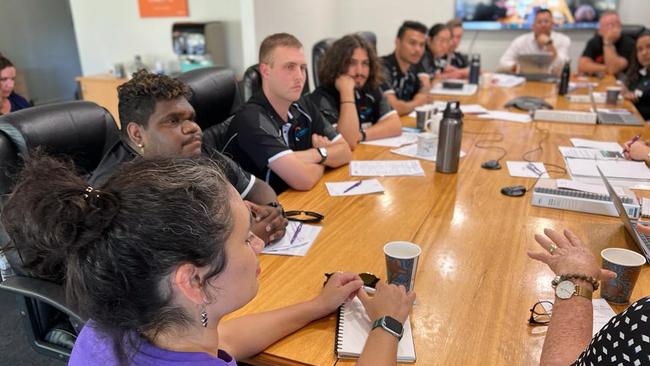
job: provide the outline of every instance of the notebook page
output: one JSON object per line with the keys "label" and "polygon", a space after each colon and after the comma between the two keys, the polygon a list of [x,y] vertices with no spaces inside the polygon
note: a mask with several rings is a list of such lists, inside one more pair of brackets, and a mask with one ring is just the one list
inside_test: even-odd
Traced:
{"label": "notebook page", "polygon": [[[353,300],[344,304],[340,315],[337,344],[337,353],[339,358],[358,358],[362,351],[371,328],[371,322],[360,300],[356,296]],[[408,317],[404,324],[404,331],[403,336],[398,345],[397,360],[401,362],[414,362],[416,358],[410,322]]]}

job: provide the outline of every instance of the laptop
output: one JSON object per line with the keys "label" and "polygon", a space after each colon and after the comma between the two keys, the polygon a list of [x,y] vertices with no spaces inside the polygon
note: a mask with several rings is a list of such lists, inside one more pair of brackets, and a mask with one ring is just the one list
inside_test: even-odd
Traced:
{"label": "laptop", "polygon": [[631,113],[611,113],[598,110],[593,93],[592,87],[590,83],[588,83],[588,92],[593,111],[597,114],[597,124],[616,125],[636,125],[641,126],[643,125],[641,121],[635,114]]}
{"label": "laptop", "polygon": [[598,171],[608,191],[609,195],[615,206],[620,218],[626,229],[646,258],[647,261],[650,261],[650,238],[637,230],[636,228],[637,224],[636,220],[631,220],[628,215],[619,196],[616,194],[614,189],[611,185],[598,166],[597,167]]}
{"label": "laptop", "polygon": [[549,53],[529,53],[527,54],[521,54],[517,57],[518,71],[518,75],[523,77],[528,81],[556,82],[558,78],[549,72],[553,61],[553,56]]}

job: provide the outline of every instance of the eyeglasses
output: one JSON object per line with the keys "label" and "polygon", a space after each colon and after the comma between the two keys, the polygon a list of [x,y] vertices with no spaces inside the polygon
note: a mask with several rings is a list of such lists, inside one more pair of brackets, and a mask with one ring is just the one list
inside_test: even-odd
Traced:
{"label": "eyeglasses", "polygon": [[[365,273],[360,273],[358,274],[361,278],[364,284],[364,286],[368,287],[375,288],[376,284],[381,280],[378,277],[373,274],[368,272],[363,272]],[[324,283],[324,286],[330,278],[330,277],[335,273],[331,272],[329,273],[325,273],[326,280]]]}
{"label": "eyeglasses", "polygon": [[530,317],[528,320],[529,325],[533,326],[540,325],[548,325],[551,319],[553,304],[553,302],[549,301],[538,301],[530,310]]}
{"label": "eyeglasses", "polygon": [[287,220],[305,223],[319,223],[324,219],[324,215],[316,212],[300,210],[294,210],[290,211],[285,211],[284,213]]}

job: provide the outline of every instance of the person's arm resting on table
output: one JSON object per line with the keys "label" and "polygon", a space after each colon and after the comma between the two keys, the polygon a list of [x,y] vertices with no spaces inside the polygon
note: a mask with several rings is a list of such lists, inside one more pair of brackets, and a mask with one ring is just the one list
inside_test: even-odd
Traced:
{"label": "person's arm resting on table", "polygon": [[364,131],[366,135],[366,140],[372,140],[397,136],[401,135],[401,121],[397,113],[393,110],[382,116],[379,121],[366,129]]}

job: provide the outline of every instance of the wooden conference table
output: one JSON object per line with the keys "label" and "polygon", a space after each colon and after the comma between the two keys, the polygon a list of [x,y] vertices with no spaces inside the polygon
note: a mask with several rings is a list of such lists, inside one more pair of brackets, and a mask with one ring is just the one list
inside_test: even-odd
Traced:
{"label": "wooden conference table", "polygon": [[[525,124],[492,120],[482,120],[466,115],[462,148],[468,155],[462,158],[458,174],[435,174],[435,163],[421,161],[425,177],[379,177],[386,191],[382,194],[330,198],[323,182],[351,180],[347,166],[327,172],[320,183],[310,192],[288,191],[279,197],[286,210],[299,209],[316,211],[326,215],[321,233],[305,257],[261,256],[260,288],[256,299],[235,315],[265,311],[303,301],[317,295],[324,281],[323,273],[334,271],[372,272],[385,279],[386,274],[382,247],[388,241],[405,240],[420,244],[422,251],[415,286],[418,298],[411,315],[418,365],[538,365],[546,328],[528,326],[529,310],[538,299],[553,299],[552,272],[547,266],[529,259],[525,252],[540,249],[533,236],[548,227],[558,230],[570,228],[590,246],[597,258],[602,249],[610,246],[638,250],[617,218],[535,207],[530,204],[530,193],[520,198],[506,197],[499,192],[503,186],[518,184],[531,186],[533,179],[509,177],[505,160],[523,160],[522,154],[536,147],[546,130],[550,136],[542,143],[543,152],[528,156],[533,160],[564,165],[557,145],[571,146],[569,138],[576,137],[624,142],[638,133],[650,134],[648,127],[625,127],[536,122]],[[273,345],[249,362],[261,365],[352,365],[355,361],[335,359],[334,346],[336,316],[334,314],[310,325]],[[571,104],[557,94],[555,85],[531,82],[511,89],[483,88],[474,96],[459,98],[462,103],[479,103],[489,109],[500,109],[510,99],[520,95],[540,96],[559,109],[587,110],[589,104]],[[475,148],[476,141],[489,137],[475,133],[497,133],[505,135],[503,142],[494,144],[507,148],[502,170],[491,171],[480,168],[482,161],[499,157],[499,151]],[[353,160],[378,159],[406,159],[390,152],[389,148],[360,145],[353,153]],[[633,301],[650,293],[650,269],[644,266],[632,296]],[[414,120],[404,116],[404,125],[414,126]],[[603,90],[609,80],[601,83],[596,90]],[[621,312],[625,306],[615,306],[614,311]],[[625,107],[634,110],[633,106],[626,102]],[[563,175],[550,173],[556,179]]]}

